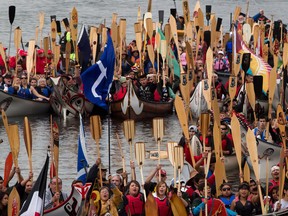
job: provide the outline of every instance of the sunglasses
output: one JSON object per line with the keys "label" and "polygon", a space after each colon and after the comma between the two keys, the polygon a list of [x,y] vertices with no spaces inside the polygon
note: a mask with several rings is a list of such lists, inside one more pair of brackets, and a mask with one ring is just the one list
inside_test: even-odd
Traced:
{"label": "sunglasses", "polygon": [[230,191],[232,189],[230,188],[222,188],[222,191]]}
{"label": "sunglasses", "polygon": [[27,79],[27,77],[21,77],[21,79]]}

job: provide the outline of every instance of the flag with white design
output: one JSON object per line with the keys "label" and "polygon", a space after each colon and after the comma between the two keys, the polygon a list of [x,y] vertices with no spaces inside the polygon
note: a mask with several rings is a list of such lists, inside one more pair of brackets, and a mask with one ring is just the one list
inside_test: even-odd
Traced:
{"label": "flag with white design", "polygon": [[78,145],[78,151],[77,170],[77,179],[82,181],[84,185],[86,183],[87,173],[86,169],[88,166],[88,164],[86,146],[85,136],[83,123],[81,114],[79,114],[80,120],[79,132]]}
{"label": "flag with white design", "polygon": [[108,106],[106,102],[106,98],[109,92],[111,85],[114,73],[115,56],[114,49],[111,37],[107,32],[107,43],[105,46],[104,52],[101,56],[99,61],[95,64],[90,67],[80,75],[84,86],[84,94],[87,99],[94,104],[108,111]]}
{"label": "flag with white design", "polygon": [[44,199],[46,187],[47,180],[47,176],[49,164],[49,159],[48,155],[47,155],[45,163],[38,178],[37,179],[29,195],[20,212],[20,216],[38,216],[43,215],[43,211]]}

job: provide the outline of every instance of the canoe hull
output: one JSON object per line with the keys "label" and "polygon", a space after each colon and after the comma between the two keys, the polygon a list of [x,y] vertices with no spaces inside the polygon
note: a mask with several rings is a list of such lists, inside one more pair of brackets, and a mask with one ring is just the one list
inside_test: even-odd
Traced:
{"label": "canoe hull", "polygon": [[28,115],[37,115],[42,114],[49,113],[50,109],[50,103],[48,102],[31,100],[22,98],[15,95],[12,95],[0,90],[0,107],[6,109],[6,113],[7,117],[25,116]]}

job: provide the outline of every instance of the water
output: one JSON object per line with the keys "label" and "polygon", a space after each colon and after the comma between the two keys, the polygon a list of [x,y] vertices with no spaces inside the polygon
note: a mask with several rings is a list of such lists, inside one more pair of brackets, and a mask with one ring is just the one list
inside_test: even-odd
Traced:
{"label": "water", "polygon": [[[8,9],[9,5],[16,5],[16,16],[13,25],[13,31],[19,25],[23,32],[23,39],[24,43],[35,37],[35,27],[39,25],[39,20],[38,15],[40,11],[45,12],[45,22],[42,34],[42,37],[48,36],[50,29],[50,15],[57,15],[58,20],[68,17],[73,7],[77,7],[80,24],[91,25],[97,26],[105,20],[108,27],[111,23],[112,13],[117,13],[119,18],[127,18],[127,43],[134,39],[134,31],[133,24],[136,22],[138,5],[143,13],[147,10],[147,0],[105,0],[94,1],[90,0],[84,1],[62,0],[63,1],[48,0],[37,1],[35,0],[0,0],[1,5],[0,10],[0,40],[7,48],[9,45],[9,39],[10,25],[8,17]],[[65,191],[69,191],[71,181],[76,177],[77,149],[79,126],[79,119],[69,118],[65,121],[55,118],[59,125],[60,131],[60,166],[59,175],[63,180]],[[46,154],[47,147],[50,142],[50,133],[49,116],[36,116],[29,117],[31,125],[33,140],[33,169],[36,177],[44,163]],[[111,144],[111,161],[112,173],[121,166],[121,159],[116,139],[116,133],[119,134],[124,151],[127,166],[129,163],[129,147],[123,135],[122,128],[122,122],[112,119],[110,132]],[[238,5],[242,7],[242,11],[246,11],[246,0],[201,0],[202,10],[205,11],[205,4],[212,4],[212,10],[218,16],[223,18],[224,29],[227,30],[229,25],[230,15],[234,10],[235,6]],[[285,9],[287,5],[287,0],[278,1],[264,0],[250,0],[249,11],[254,16],[262,7],[269,18],[274,14],[274,19],[282,18],[284,23],[288,23]],[[146,142],[146,150],[157,150],[157,146],[152,134],[152,121],[136,122],[136,134],[134,142]],[[160,149],[165,150],[167,141],[174,141],[178,142],[181,136],[181,131],[179,123],[176,116],[172,115],[164,119],[165,125],[165,135]],[[19,124],[19,131],[21,140],[19,159],[23,176],[26,177],[28,173],[28,163],[27,156],[23,139],[23,118],[11,118],[8,122]],[[158,20],[158,10],[165,10],[165,15],[164,20],[168,20],[170,8],[174,7],[174,0],[159,0],[152,3],[153,20]],[[84,120],[88,154],[88,158],[91,166],[97,158],[95,141],[91,138],[89,127],[89,120]],[[108,166],[108,119],[103,119],[102,124],[103,134],[100,143],[101,154],[104,164]],[[2,176],[6,156],[9,151],[9,146],[2,122],[1,121],[0,136],[4,141],[0,146],[0,173]],[[155,166],[156,162],[146,160],[144,166],[144,176],[147,176],[151,169]],[[173,176],[173,171],[168,160],[162,161],[167,171],[169,176]],[[182,0],[175,1],[179,14],[182,15]],[[192,11],[196,1],[189,1],[190,11]],[[12,34],[11,51],[12,56],[15,52]]]}

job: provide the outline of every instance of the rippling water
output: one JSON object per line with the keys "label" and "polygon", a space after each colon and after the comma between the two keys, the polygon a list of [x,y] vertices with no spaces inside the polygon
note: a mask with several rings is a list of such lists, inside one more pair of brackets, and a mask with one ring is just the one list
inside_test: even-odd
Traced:
{"label": "rippling water", "polygon": [[[42,36],[47,36],[50,30],[50,15],[57,15],[58,20],[68,17],[73,7],[77,7],[80,24],[91,25],[97,26],[105,20],[107,26],[110,26],[112,13],[117,13],[119,18],[127,18],[127,42],[130,42],[134,37],[134,32],[133,25],[137,18],[137,9],[139,5],[143,14],[147,9],[147,0],[101,0],[97,1],[87,0],[78,1],[68,0],[44,0],[40,1],[30,0],[1,0],[0,15],[0,41],[8,48],[10,25],[8,18],[8,9],[9,5],[16,5],[16,16],[13,25],[13,30],[19,25],[23,31],[23,41],[25,42],[35,37],[35,27],[39,25],[38,13],[42,10],[45,14],[45,23]],[[65,121],[57,119],[60,130],[60,176],[64,181],[64,189],[68,191],[72,180],[76,177],[77,149],[79,126],[79,120],[72,118]],[[50,135],[49,116],[35,116],[29,118],[31,125],[33,137],[33,169],[37,177],[45,160],[46,150],[50,140]],[[110,132],[111,142],[111,160],[112,172],[120,168],[121,160],[116,140],[116,132],[120,137],[126,158],[126,164],[129,164],[129,147],[123,135],[121,122],[115,120],[111,120],[111,131],[108,130],[108,119],[104,119],[102,123],[103,125],[103,133],[101,141],[101,155],[105,164],[108,165],[108,135]],[[270,18],[273,14],[275,19],[282,18],[285,24],[287,21],[286,11],[283,9],[287,7],[287,0],[278,1],[264,0],[250,0],[249,12],[253,15],[263,8],[266,15]],[[205,4],[212,4],[212,10],[218,16],[223,18],[224,29],[228,29],[230,17],[230,13],[234,11],[235,6],[238,5],[242,7],[242,11],[246,11],[246,0],[201,0],[202,10],[205,10]],[[136,123],[136,133],[135,142],[140,141],[145,141],[147,150],[156,150],[157,146],[152,134],[152,121]],[[165,151],[167,141],[174,141],[178,142],[181,136],[181,131],[176,115],[165,118],[165,134],[161,149]],[[23,138],[23,118],[17,118],[13,119],[9,119],[9,123],[18,123],[20,128],[21,145],[21,149],[19,157],[20,165],[23,171],[23,175],[27,177],[28,169],[28,163]],[[174,7],[174,0],[157,0],[152,3],[153,20],[158,20],[158,10],[165,10],[165,21],[169,16],[169,10]],[[90,134],[89,127],[89,121],[85,120],[85,128],[87,143],[88,156],[90,164],[93,164],[96,159],[96,145]],[[2,122],[1,121],[0,136],[4,141],[0,146],[0,174],[2,174],[6,156],[9,150],[9,146]],[[146,160],[144,167],[144,175],[146,177],[156,162]],[[166,160],[162,162],[172,177],[173,176],[169,161]],[[182,14],[182,1],[176,0],[176,5],[179,14]],[[191,12],[196,1],[189,1]],[[15,52],[12,37],[11,48],[11,53]]]}

